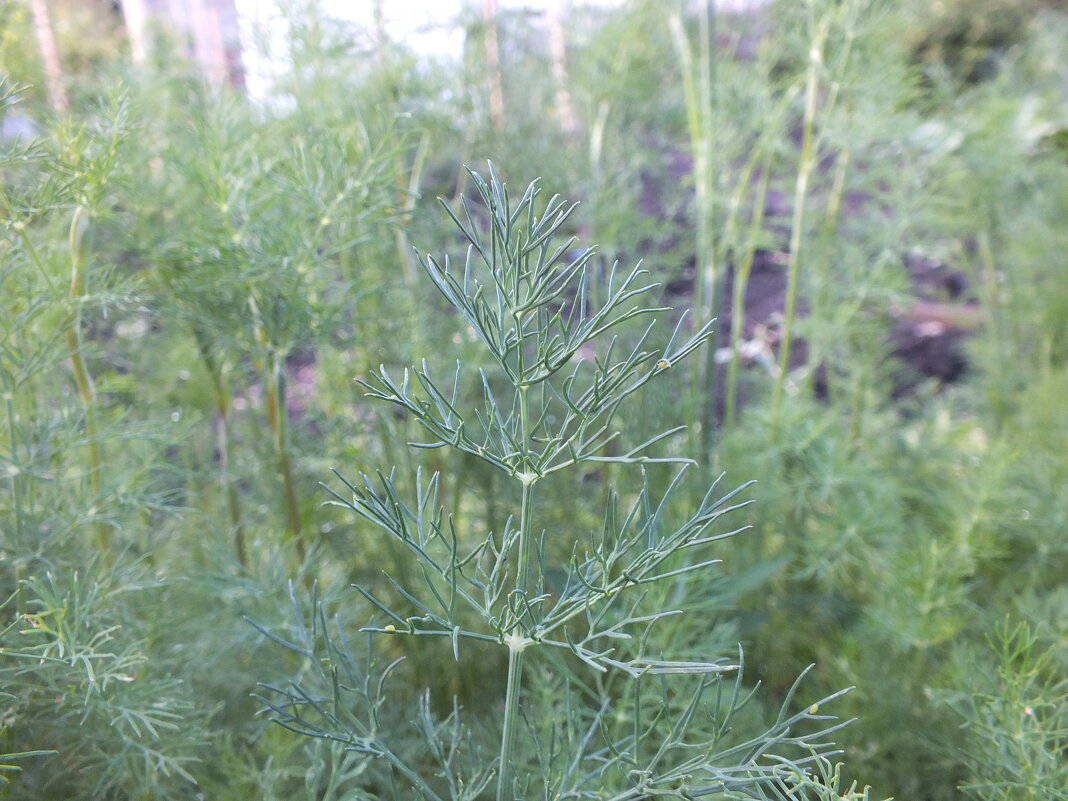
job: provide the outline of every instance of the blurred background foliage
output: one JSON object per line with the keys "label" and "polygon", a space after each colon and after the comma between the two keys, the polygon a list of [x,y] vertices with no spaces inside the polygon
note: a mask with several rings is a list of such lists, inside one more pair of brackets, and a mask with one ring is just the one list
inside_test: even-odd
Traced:
{"label": "blurred background foliage", "polygon": [[[717,347],[702,369],[664,381],[617,423],[634,443],[667,426],[689,424],[665,449],[705,453],[701,478],[757,479],[746,534],[716,547],[725,567],[715,583],[680,586],[671,601],[685,609],[649,646],[728,656],[739,640],[772,708],[809,663],[813,695],[855,685],[836,713],[859,719],[840,735],[850,772],[881,795],[916,801],[1068,798],[1065,677],[1068,673],[1068,291],[1068,6],[1060,0],[814,0],[773,3],[752,14],[714,13],[707,31],[695,5],[633,0],[611,10],[571,3],[555,55],[542,14],[468,7],[462,58],[430,62],[404,45],[331,19],[313,2],[287,4],[289,62],[264,100],[203,79],[175,39],[134,69],[115,3],[48,0],[70,110],[52,109],[29,3],[0,1],[3,143],[0,159],[0,442],[0,794],[12,798],[362,798],[360,760],[328,744],[298,739],[256,717],[255,682],[301,675],[309,666],[266,641],[244,618],[284,631],[291,623],[287,582],[310,605],[310,586],[353,629],[371,619],[346,586],[412,570],[392,545],[328,508],[318,484],[334,466],[351,474],[396,466],[398,483],[412,483],[418,466],[442,472],[444,502],[462,532],[498,531],[515,502],[483,466],[460,455],[408,450],[409,423],[369,406],[352,378],[428,358],[441,370],[479,358],[467,329],[420,278],[411,247],[463,256],[435,197],[454,207],[466,186],[462,165],[493,161],[515,187],[541,175],[546,189],[582,201],[572,233],[598,248],[597,272],[643,259],[678,314],[705,291],[719,318]],[[379,658],[408,657],[393,682],[414,700],[425,686],[441,713],[460,699],[476,732],[492,728],[499,654],[486,653],[485,672],[454,670],[449,653],[389,640]],[[609,485],[626,497],[637,489],[608,467],[557,486],[546,530],[596,529]],[[383,725],[410,727],[403,703]]]}

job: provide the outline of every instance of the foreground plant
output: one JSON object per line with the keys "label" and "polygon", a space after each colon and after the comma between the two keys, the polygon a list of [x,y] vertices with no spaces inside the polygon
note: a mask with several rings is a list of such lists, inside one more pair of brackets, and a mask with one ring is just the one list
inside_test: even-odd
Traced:
{"label": "foreground plant", "polygon": [[[433,717],[429,696],[420,705],[415,726],[423,742],[417,749],[388,726],[383,681],[397,663],[376,671],[371,653],[361,658],[319,605],[308,628],[298,616],[296,643],[264,633],[307,658],[305,679],[282,686],[264,686],[263,697],[276,722],[300,733],[338,742],[369,760],[360,785],[369,798],[480,799],[494,786],[497,801],[531,797],[633,799],[662,795],[687,798],[723,795],[751,798],[841,797],[829,781],[830,734],[843,725],[818,711],[837,694],[790,714],[796,683],[771,726],[754,734],[741,733],[736,714],[751,696],[743,687],[742,661],[672,659],[655,652],[657,623],[680,612],[646,605],[663,588],[681,589],[715,563],[706,546],[737,532],[717,530],[719,518],[738,507],[737,490],[720,495],[715,482],[693,510],[672,524],[668,503],[695,463],[685,458],[652,456],[652,448],[680,431],[674,428],[630,448],[616,444],[615,414],[623,402],[709,340],[708,323],[687,336],[681,319],[663,348],[651,346],[652,321],[624,347],[621,324],[668,310],[641,303],[653,285],[644,270],[612,271],[602,305],[591,306],[586,266],[593,252],[557,238],[574,207],[555,196],[542,207],[536,182],[514,203],[491,167],[488,180],[471,171],[478,204],[463,200],[461,216],[448,212],[469,245],[463,267],[421,255],[424,271],[487,349],[491,365],[473,380],[481,400],[474,409],[462,408],[463,367],[446,384],[434,377],[428,364],[396,376],[382,367],[365,384],[369,395],[405,410],[431,437],[420,448],[450,447],[485,461],[515,482],[519,506],[500,531],[477,535],[459,530],[441,508],[439,475],[416,477],[415,500],[405,502],[400,480],[392,473],[343,482],[334,500],[405,547],[418,567],[416,583],[387,576],[384,589],[355,586],[379,617],[363,630],[372,637],[440,637],[449,641],[455,661],[498,645],[507,652],[502,724],[495,755],[480,750],[455,711],[443,721]],[[566,565],[552,563],[557,546],[538,526],[541,482],[557,473],[610,463],[642,465],[642,487],[625,510],[612,498],[601,530],[568,545]],[[677,465],[664,495],[657,497],[644,465]],[[524,677],[536,666],[538,681],[559,683],[537,691],[554,706],[534,708]],[[809,734],[796,729],[808,720],[820,721]],[[625,692],[615,682],[614,674],[630,682]]]}

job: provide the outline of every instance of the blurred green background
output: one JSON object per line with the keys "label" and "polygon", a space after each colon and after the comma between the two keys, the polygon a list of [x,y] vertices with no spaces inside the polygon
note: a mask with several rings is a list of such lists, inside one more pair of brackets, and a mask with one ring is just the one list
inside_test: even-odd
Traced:
{"label": "blurred green background", "polygon": [[[716,546],[721,575],[685,597],[686,613],[661,627],[662,646],[729,656],[739,641],[763,703],[774,709],[807,664],[812,696],[855,685],[834,713],[858,720],[838,735],[851,776],[903,801],[1068,799],[1068,49],[1068,6],[1061,0],[811,0],[769,3],[747,14],[664,0],[631,0],[609,8],[564,3],[553,11],[471,4],[455,19],[463,51],[432,59],[372,28],[333,19],[313,1],[282,4],[285,58],[266,93],[250,98],[235,64],[220,73],[195,60],[183,30],[149,25],[145,57],[135,59],[121,8],[104,0],[0,0],[3,139],[0,172],[0,783],[0,798],[366,799],[358,760],[338,747],[297,737],[257,716],[255,685],[301,675],[307,666],[266,640],[245,618],[284,633],[316,582],[322,602],[354,631],[372,615],[347,585],[413,569],[393,546],[322,503],[332,467],[348,474],[396,468],[398,482],[412,484],[417,467],[441,472],[445,505],[462,532],[500,528],[515,499],[482,464],[451,453],[409,450],[410,424],[368,402],[353,378],[425,359],[442,371],[483,358],[469,331],[425,282],[412,250],[464,257],[438,198],[454,209],[467,187],[463,167],[492,163],[517,191],[538,176],[546,190],[582,202],[571,223],[581,245],[598,245],[594,277],[642,258],[674,316],[718,320],[716,347],[661,382],[616,421],[628,442],[686,424],[664,448],[700,458],[703,485],[723,471],[732,487],[754,478],[743,534]],[[409,657],[394,683],[412,699],[426,686],[442,711],[458,697],[481,727],[493,727],[498,656],[463,672],[441,651],[389,642],[388,655]],[[581,532],[598,527],[608,487],[633,496],[635,478],[608,468],[552,485],[546,528]]]}

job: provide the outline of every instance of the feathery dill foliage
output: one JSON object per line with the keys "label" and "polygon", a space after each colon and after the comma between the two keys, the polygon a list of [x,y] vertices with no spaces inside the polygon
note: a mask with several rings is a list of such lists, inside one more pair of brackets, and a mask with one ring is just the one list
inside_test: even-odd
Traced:
{"label": "feathery dill foliage", "polygon": [[[207,729],[189,682],[181,676],[181,660],[169,659],[157,626],[166,580],[146,569],[148,560],[127,559],[125,550],[147,539],[155,517],[174,511],[175,498],[159,465],[177,426],[137,418],[106,399],[108,375],[101,375],[98,345],[87,332],[109,314],[118,315],[141,302],[135,283],[98,262],[90,237],[112,224],[117,187],[123,183],[123,158],[134,126],[127,97],[118,96],[86,123],[66,122],[40,140],[6,142],[0,148],[0,462],[4,474],[0,499],[0,789],[0,796],[16,798],[148,798],[190,786]],[[23,90],[0,82],[0,107],[14,103]]]}
{"label": "feathery dill foliage", "polygon": [[[518,507],[498,532],[460,532],[443,510],[440,475],[416,476],[414,497],[406,499],[395,471],[339,481],[332,501],[404,547],[417,567],[406,580],[386,575],[386,588],[354,587],[369,604],[368,638],[443,637],[460,663],[477,650],[498,647],[507,652],[499,742],[465,727],[458,706],[442,720],[433,716],[428,692],[418,706],[413,725],[421,745],[385,722],[391,716],[388,679],[399,663],[376,667],[376,646],[357,652],[340,625],[317,604],[309,627],[298,613],[295,643],[262,629],[267,636],[307,658],[302,679],[280,686],[262,685],[262,697],[274,721],[299,733],[336,742],[366,759],[362,788],[372,798],[471,799],[559,798],[738,797],[764,799],[867,798],[867,791],[842,787],[830,735],[844,725],[819,710],[839,692],[791,714],[796,682],[772,723],[753,735],[735,731],[737,713],[752,696],[743,685],[743,660],[683,661],[647,648],[655,623],[680,612],[644,604],[653,585],[678,584],[716,564],[707,547],[737,531],[722,531],[720,518],[743,505],[735,491],[720,494],[717,481],[677,525],[667,509],[694,461],[655,455],[654,447],[677,430],[665,432],[632,447],[615,445],[614,415],[623,402],[708,341],[709,323],[688,334],[683,317],[662,347],[653,346],[653,315],[666,310],[642,303],[652,285],[643,269],[612,270],[600,303],[591,303],[587,265],[593,252],[560,235],[574,207],[556,196],[543,204],[535,181],[515,203],[491,166],[488,179],[469,171],[477,196],[449,214],[468,245],[462,266],[424,254],[419,261],[432,282],[479,338],[493,366],[468,377],[461,363],[447,382],[437,377],[428,362],[399,376],[381,366],[364,384],[370,396],[404,410],[430,437],[416,448],[453,448],[484,461],[516,483]],[[552,474],[606,462],[639,466],[643,486],[629,502],[610,498],[601,530],[574,544],[566,565],[551,564],[540,520],[539,483]],[[551,705],[532,708],[524,681],[536,664],[540,681],[557,681]],[[646,465],[673,465],[677,473],[662,496],[654,496]],[[630,679],[626,693],[597,693],[597,677],[615,672]],[[625,347],[622,325],[632,320],[650,320]],[[482,399],[471,409],[460,399],[469,380]]]}

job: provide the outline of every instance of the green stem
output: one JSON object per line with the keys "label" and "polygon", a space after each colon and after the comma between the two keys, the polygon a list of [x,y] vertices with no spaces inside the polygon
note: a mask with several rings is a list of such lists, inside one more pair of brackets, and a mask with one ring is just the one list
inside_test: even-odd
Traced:
{"label": "green stem", "polygon": [[276,351],[271,356],[272,364],[267,386],[268,419],[273,435],[279,470],[282,481],[283,499],[290,533],[294,541],[298,558],[302,564],[306,556],[306,545],[303,535],[303,529],[298,497],[293,476],[288,448],[285,375],[283,361]]}
{"label": "green stem", "polygon": [[15,595],[16,613],[20,618],[25,612],[25,602],[22,584],[24,566],[21,556],[23,550],[22,535],[23,529],[21,495],[20,465],[18,451],[18,440],[16,432],[13,399],[13,388],[9,388],[5,395],[10,440],[12,468],[10,475],[14,516],[14,533],[13,542],[15,554]]}
{"label": "green stem", "polygon": [[868,381],[868,370],[866,366],[862,366],[855,377],[851,401],[850,430],[850,448],[855,451],[861,442],[864,431],[863,425]]}
{"label": "green stem", "polygon": [[231,528],[234,534],[235,551],[242,566],[248,567],[248,558],[239,496],[236,484],[230,471],[232,451],[229,421],[231,398],[222,367],[212,353],[207,334],[197,324],[193,331],[199,354],[211,381],[215,408],[216,446],[218,453],[220,475],[219,480],[226,496]]}
{"label": "green stem", "polygon": [[[834,174],[826,205],[824,220],[820,236],[820,253],[824,255],[817,260],[815,284],[818,288],[813,303],[813,314],[821,314],[821,309],[832,308],[836,301],[830,294],[834,283],[834,278],[831,272],[829,255],[840,223],[846,181],[851,159],[851,149],[846,145],[837,156]],[[826,363],[829,349],[825,336],[812,338],[810,364],[815,365]],[[833,404],[837,403],[838,392],[835,386],[834,370],[827,369],[825,377],[827,395]],[[807,380],[809,391],[814,393],[818,374],[816,368],[808,372]]]}
{"label": "green stem", "polygon": [[524,666],[525,651],[517,648],[510,648],[507,681],[507,687],[502,738],[500,750],[500,766],[496,797],[496,801],[512,801],[514,788],[514,744],[516,731],[518,727],[520,693]]}
{"label": "green stem", "polygon": [[[402,268],[402,278],[413,309],[417,307],[417,273],[407,229],[410,224],[418,195],[418,191],[429,148],[429,134],[424,133],[416,150],[413,163],[406,179],[403,161],[399,155],[394,161],[394,176],[400,201],[397,205],[397,216],[394,226],[395,241],[398,260]],[[416,325],[413,329],[413,335],[418,334],[420,329]]]}
{"label": "green stem", "polygon": [[217,440],[220,458],[221,481],[224,485],[234,542],[235,551],[241,565],[247,567],[249,563],[244,525],[242,519],[239,492],[230,470],[231,458],[231,439],[229,425],[228,407],[217,406],[216,423],[218,427]]}
{"label": "green stem", "polygon": [[780,422],[781,406],[792,354],[801,260],[801,249],[809,182],[815,163],[814,132],[820,75],[823,59],[823,47],[828,31],[828,24],[826,18],[820,22],[812,42],[809,54],[809,62],[806,72],[806,86],[801,153],[796,179],[789,251],[790,259],[778,373],[775,380],[772,399],[772,437],[777,438]]}
{"label": "green stem", "polygon": [[746,316],[745,295],[755,255],[759,232],[763,224],[766,197],[771,171],[766,159],[761,172],[744,254],[737,266],[733,286],[731,306],[730,359],[727,370],[724,419],[724,426],[729,432],[736,422],[737,390],[740,356],[740,344],[744,330]]}
{"label": "green stem", "polygon": [[26,223],[21,221],[14,224],[14,228],[18,232],[31,259],[52,292],[56,292],[57,288],[55,284],[40,258],[26,229]]}
{"label": "green stem", "polygon": [[851,161],[851,149],[847,146],[839,153],[835,167],[835,171],[830,194],[827,203],[827,209],[823,234],[826,240],[832,239],[837,233],[840,220],[846,179]]}
{"label": "green stem", "polygon": [[[519,626],[518,620],[509,635],[509,658],[502,737],[496,801],[512,801],[514,788],[514,746],[519,717],[525,649],[528,644],[516,630]],[[525,463],[522,483],[515,592],[526,594],[529,588],[531,538],[530,533],[533,502],[533,489],[536,479],[526,471],[532,471],[532,466]],[[527,448],[530,441],[529,411],[526,386],[518,388],[520,421],[523,449]],[[521,355],[518,374],[522,375],[522,359]]]}
{"label": "green stem", "polygon": [[[980,271],[979,287],[982,292],[982,305],[987,311],[987,319],[992,341],[997,343],[1000,363],[1010,363],[1014,355],[1026,351],[1018,346],[1017,339],[1005,323],[1001,293],[997,276],[997,258],[995,251],[997,236],[997,219],[992,208],[988,212],[990,218],[988,226],[979,231],[977,238],[977,255]],[[1003,382],[992,381],[987,384],[989,398],[998,430],[1003,426],[1009,409]]]}
{"label": "green stem", "polygon": [[[101,475],[103,458],[94,414],[95,392],[90,373],[83,357],[80,326],[80,304],[85,292],[85,278],[90,218],[88,210],[83,206],[78,206],[73,215],[70,228],[69,243],[71,258],[71,282],[68,296],[74,307],[67,326],[66,338],[74,379],[83,408],[85,423],[85,433],[88,445],[88,470],[94,514],[101,495]],[[98,550],[106,559],[110,559],[110,536],[106,525],[99,521],[95,526]]]}
{"label": "green stem", "polygon": [[426,352],[425,344],[428,334],[423,316],[420,309],[420,295],[417,263],[408,234],[419,195],[419,189],[430,146],[430,134],[424,132],[415,151],[412,163],[406,174],[404,157],[399,155],[394,158],[394,177],[398,199],[393,227],[397,259],[401,267],[402,280],[408,305],[407,311],[408,329],[407,343],[413,354]]}
{"label": "green stem", "polygon": [[[254,338],[265,354],[266,364],[260,366],[264,373],[267,420],[272,437],[279,475],[282,483],[283,504],[287,520],[289,537],[294,541],[297,557],[302,566],[307,554],[299,503],[288,450],[285,359],[283,350],[271,340],[255,297],[249,295],[248,304],[254,319]],[[311,581],[311,577],[306,575],[306,581]]]}
{"label": "green stem", "polygon": [[383,755],[395,769],[396,769],[412,783],[412,786],[420,792],[421,796],[434,801],[443,801],[440,795],[434,791],[422,778],[422,777],[408,766],[405,761],[388,749],[384,749]]}
{"label": "green stem", "polygon": [[713,117],[715,100],[713,94],[713,16],[709,1],[701,4],[699,18],[699,48],[697,69],[698,89],[697,128],[692,133],[697,151],[701,157],[695,167],[699,168],[697,205],[698,223],[697,257],[700,274],[697,295],[698,325],[703,325],[712,319],[715,306],[718,271],[716,252],[714,195],[716,178],[713,156]]}
{"label": "green stem", "polygon": [[[716,284],[718,276],[714,212],[715,166],[713,158],[714,66],[713,42],[714,14],[711,2],[701,3],[699,18],[699,49],[696,60],[679,14],[673,15],[669,21],[682,73],[688,128],[694,160],[696,223],[695,243],[694,326],[700,328],[713,318],[716,304]],[[712,357],[692,359],[690,372],[692,409],[691,416],[695,422],[703,456],[711,439],[712,406],[707,399],[711,395]]]}
{"label": "green stem", "polygon": [[19,462],[18,443],[15,425],[15,417],[13,401],[13,390],[8,390],[5,394],[6,408],[8,420],[11,455],[11,460],[13,469],[9,471],[12,494],[15,527],[13,543],[16,553],[20,552],[22,547],[22,520],[21,497],[21,484],[20,480],[21,466]]}

